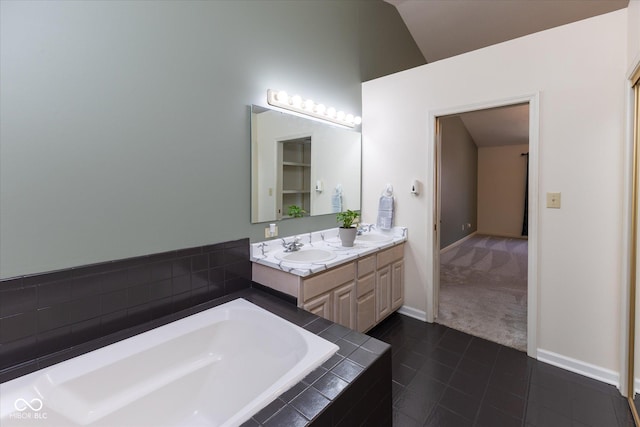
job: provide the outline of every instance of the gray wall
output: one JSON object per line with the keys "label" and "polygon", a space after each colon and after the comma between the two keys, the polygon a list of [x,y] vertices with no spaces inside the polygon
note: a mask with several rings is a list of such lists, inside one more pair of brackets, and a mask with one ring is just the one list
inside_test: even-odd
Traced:
{"label": "gray wall", "polygon": [[[459,116],[454,116],[441,119],[442,144],[441,155],[441,222],[440,247],[443,248],[476,231],[477,227],[477,179],[478,149]],[[461,225],[471,223],[471,228],[462,229]]]}
{"label": "gray wall", "polygon": [[[1,1],[0,6],[0,92],[0,274],[2,278],[246,237],[262,239],[264,225],[250,225],[250,165],[249,104],[266,105],[266,88],[283,89],[357,113],[361,113],[361,80],[425,62],[405,33],[394,7],[375,1],[297,1],[123,2]],[[371,49],[377,49],[380,29],[360,21],[369,14],[388,14],[391,24],[383,29],[393,39],[408,41],[379,72],[379,64],[371,62]],[[334,215],[281,222],[280,233],[284,235],[336,226]],[[369,53],[359,57],[363,45]]]}
{"label": "gray wall", "polygon": [[383,1],[369,0],[364,0],[359,11],[360,33],[360,56],[361,78],[363,82],[404,70],[426,64],[424,57],[407,28],[396,8],[390,4]]}

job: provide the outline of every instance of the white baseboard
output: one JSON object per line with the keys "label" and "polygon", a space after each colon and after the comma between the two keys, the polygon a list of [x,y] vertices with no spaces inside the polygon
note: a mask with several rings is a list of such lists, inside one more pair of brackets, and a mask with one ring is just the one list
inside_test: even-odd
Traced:
{"label": "white baseboard", "polygon": [[399,313],[416,319],[421,321],[426,322],[427,320],[426,312],[410,307],[403,305],[398,310]]}
{"label": "white baseboard", "polygon": [[634,378],[634,390],[635,394],[640,394],[640,378]]}
{"label": "white baseboard", "polygon": [[477,231],[474,232],[460,239],[444,248],[443,247],[440,251],[441,254],[456,247],[461,244],[465,241],[469,239],[473,236],[477,234]]}
{"label": "white baseboard", "polygon": [[537,358],[538,360],[569,371],[615,386],[618,388],[620,387],[620,373],[582,361],[565,356],[549,351],[537,348]]}
{"label": "white baseboard", "polygon": [[528,240],[528,236],[523,236],[520,234],[504,233],[500,232],[482,231],[478,230],[477,233],[481,235],[493,236],[494,237],[512,238],[517,239]]}

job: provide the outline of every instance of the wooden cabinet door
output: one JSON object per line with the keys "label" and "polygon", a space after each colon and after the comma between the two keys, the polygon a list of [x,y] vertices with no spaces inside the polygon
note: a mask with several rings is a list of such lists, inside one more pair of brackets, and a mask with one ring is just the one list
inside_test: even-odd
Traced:
{"label": "wooden cabinet door", "polygon": [[356,329],[356,285],[354,281],[352,281],[341,286],[333,291],[334,311],[334,316],[333,321],[339,324],[352,329]]}
{"label": "wooden cabinet door", "polygon": [[370,293],[360,298],[357,302],[357,330],[360,332],[364,332],[368,330],[374,326],[376,322],[375,291],[371,291]]}
{"label": "wooden cabinet door", "polygon": [[376,275],[375,293],[376,303],[376,323],[391,313],[391,272],[390,265],[389,265],[377,270]]}
{"label": "wooden cabinet door", "polygon": [[331,296],[330,292],[319,296],[307,302],[303,305],[303,309],[326,319],[333,321],[334,320],[332,311]]}
{"label": "wooden cabinet door", "polygon": [[404,299],[404,264],[403,259],[392,264],[391,271],[391,310],[395,310],[402,306]]}

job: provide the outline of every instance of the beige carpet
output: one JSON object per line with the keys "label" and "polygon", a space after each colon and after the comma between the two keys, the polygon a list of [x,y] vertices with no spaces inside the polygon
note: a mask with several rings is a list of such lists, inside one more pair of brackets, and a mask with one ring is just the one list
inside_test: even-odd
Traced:
{"label": "beige carpet", "polygon": [[440,258],[441,264],[439,310],[437,322],[455,329],[526,352],[527,334],[527,240],[476,235],[457,246],[442,253]]}

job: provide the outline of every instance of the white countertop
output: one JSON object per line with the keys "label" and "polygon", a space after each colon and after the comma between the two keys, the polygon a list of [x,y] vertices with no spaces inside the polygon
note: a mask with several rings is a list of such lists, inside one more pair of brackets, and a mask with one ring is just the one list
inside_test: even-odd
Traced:
{"label": "white countertop", "polygon": [[[399,244],[407,240],[407,227],[394,227],[388,231],[375,230],[363,232],[362,236],[372,234],[386,237],[385,241],[375,242],[366,242],[357,238],[353,247],[343,247],[338,236],[338,228],[336,228],[281,238],[276,238],[261,242],[251,244],[251,261],[263,265],[303,277],[322,271]],[[316,248],[332,251],[336,256],[328,261],[307,263],[286,261],[275,257],[283,255],[284,248],[282,244],[292,242],[297,236],[304,245],[300,251]]]}

